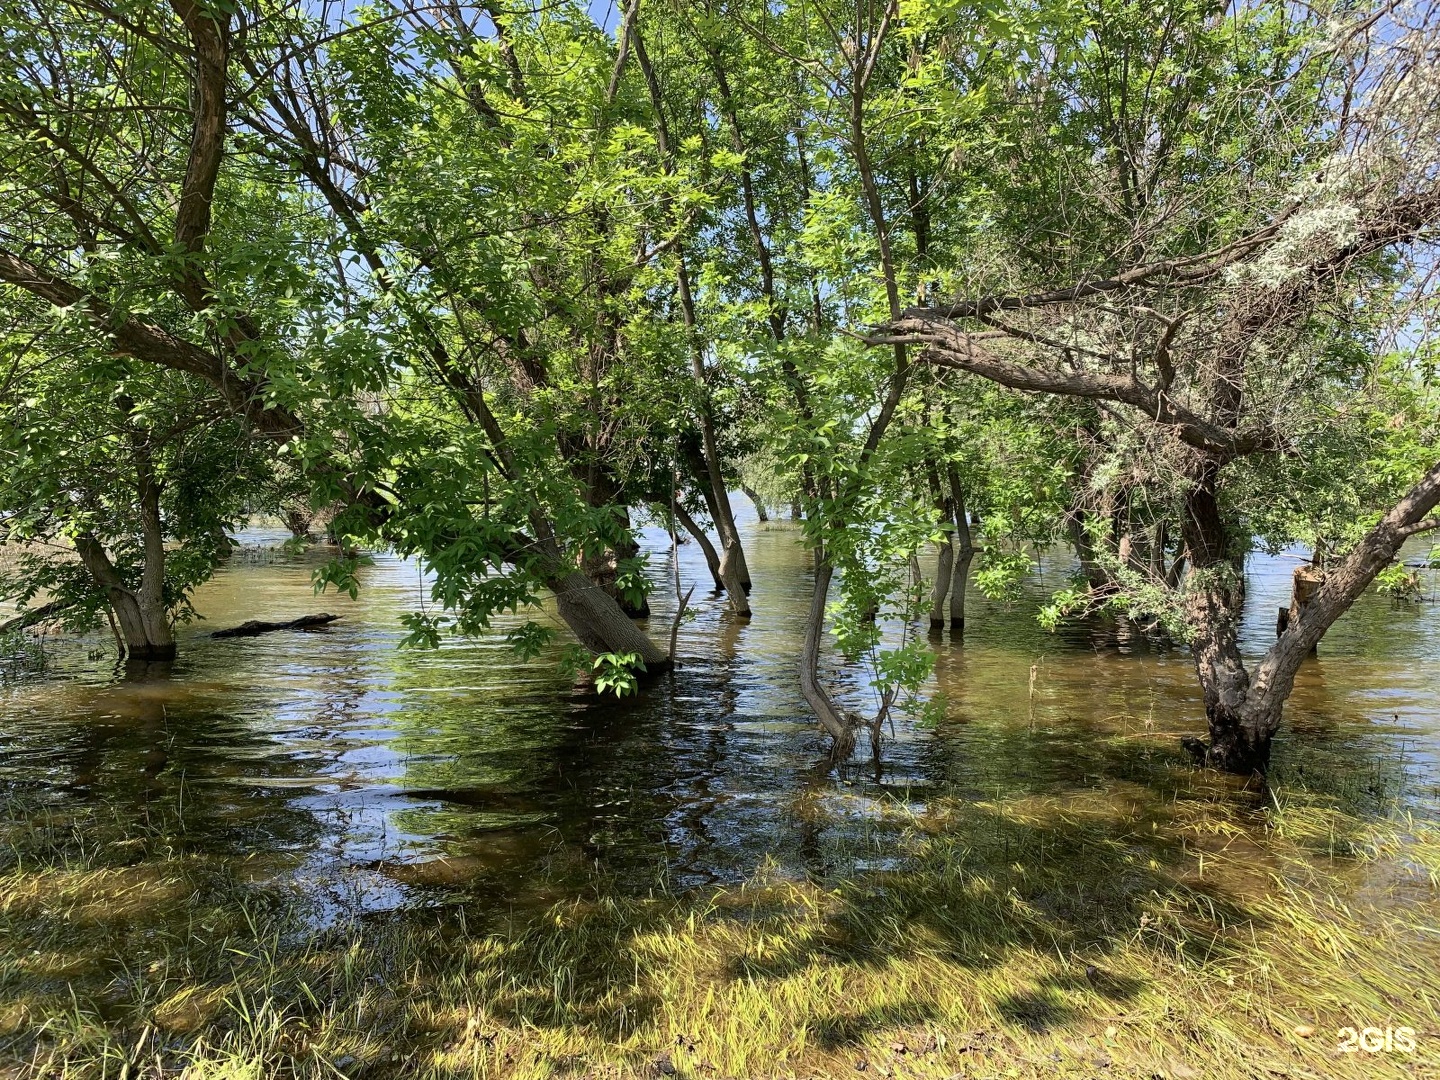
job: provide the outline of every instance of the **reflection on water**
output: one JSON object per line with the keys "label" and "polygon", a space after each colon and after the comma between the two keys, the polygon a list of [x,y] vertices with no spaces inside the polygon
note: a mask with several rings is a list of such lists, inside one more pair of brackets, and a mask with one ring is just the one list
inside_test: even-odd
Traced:
{"label": "reflection on water", "polygon": [[[789,524],[747,525],[755,620],[739,626],[711,599],[681,631],[681,667],[634,701],[598,700],[561,677],[553,656],[518,664],[499,639],[448,644],[436,651],[400,651],[398,616],[428,599],[416,565],[377,554],[357,601],[312,595],[311,572],[327,554],[284,555],[278,534],[245,533],[241,552],[195,598],[205,621],[182,631],[179,661],[124,680],[88,653],[99,639],[59,645],[45,675],[0,689],[0,786],[58,805],[95,802],[162,830],[179,850],[257,860],[331,910],[382,910],[457,894],[503,906],[548,898],[595,873],[634,892],[742,880],[764,862],[780,873],[819,878],[887,865],[887,845],[869,805],[882,794],[921,809],[929,798],[1076,794],[1164,798],[1188,771],[1176,736],[1201,729],[1199,694],[1185,650],[1153,646],[1121,624],[1070,627],[1052,636],[1034,624],[1032,603],[1069,572],[1064,553],[1048,554],[1025,603],[1008,608],[971,594],[965,639],[938,637],[935,683],[945,708],[933,727],[899,721],[879,773],[859,761],[834,774],[816,766],[824,747],[799,694],[794,670],[810,583],[808,560]],[[1341,793],[1352,810],[1377,810],[1398,799],[1425,814],[1440,804],[1440,623],[1433,603],[1401,608],[1370,594],[1335,627],[1297,682],[1275,768],[1289,782]],[[1275,608],[1287,600],[1292,559],[1254,556],[1244,646],[1255,655],[1273,634]],[[213,641],[208,632],[252,618],[286,619],[325,608],[344,617],[328,631]],[[836,669],[830,675],[857,708],[870,704],[861,675]],[[669,582],[668,540],[648,533],[656,581]],[[709,578],[690,544],[680,549],[685,586]],[[651,629],[666,634],[674,601],[660,585]]]}

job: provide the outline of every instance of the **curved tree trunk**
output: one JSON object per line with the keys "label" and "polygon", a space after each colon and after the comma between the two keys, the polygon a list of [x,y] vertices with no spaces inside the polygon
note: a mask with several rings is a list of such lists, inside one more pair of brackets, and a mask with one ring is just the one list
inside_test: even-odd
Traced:
{"label": "curved tree trunk", "polygon": [[[126,657],[133,660],[160,661],[173,659],[177,653],[172,628],[163,603],[163,547],[161,547],[159,562],[153,573],[149,549],[140,588],[135,590],[127,588],[101,543],[92,536],[82,536],[75,539],[76,552],[91,576],[103,590],[119,629]],[[153,587],[157,578],[160,588]]]}
{"label": "curved tree trunk", "polygon": [[722,575],[720,558],[707,533],[682,506],[677,505],[673,508],[675,516],[685,530],[694,538],[701,548],[714,584],[714,590],[717,594],[723,592],[725,587]]}
{"label": "curved tree trunk", "polygon": [[746,496],[750,498],[756,509],[758,519],[761,523],[765,523],[769,520],[767,507],[758,493],[751,488],[745,485],[741,485],[741,490]]}
{"label": "curved tree trunk", "polygon": [[833,565],[817,550],[815,580],[811,603],[808,613],[799,666],[802,694],[833,742],[832,756],[837,760],[845,760],[853,750],[855,742],[854,724],[836,705],[819,680],[818,666],[829,587],[833,574]]}
{"label": "curved tree trunk", "polygon": [[[719,467],[717,453],[712,464],[712,452],[707,449],[705,456],[705,471],[699,479],[698,485],[721,541],[720,556],[720,574],[730,600],[730,608],[735,614],[748,617],[751,613],[747,599],[751,586],[748,569],[733,512]],[[707,435],[705,429],[713,429],[708,420],[702,424],[702,436],[713,449],[713,434]]]}
{"label": "curved tree trunk", "polygon": [[[747,597],[751,583],[726,486],[715,432],[714,417],[702,346],[697,334],[697,320],[686,260],[682,249],[677,259],[676,275],[679,304],[689,344],[692,377],[700,396],[697,418],[702,440],[703,470],[697,470],[700,486],[721,541],[720,576],[726,592],[729,609],[737,616],[748,618],[751,613]],[[674,170],[669,131],[661,86],[648,54],[640,28],[631,21],[623,37],[634,45],[636,57],[646,83],[655,117],[657,143],[668,174]]]}

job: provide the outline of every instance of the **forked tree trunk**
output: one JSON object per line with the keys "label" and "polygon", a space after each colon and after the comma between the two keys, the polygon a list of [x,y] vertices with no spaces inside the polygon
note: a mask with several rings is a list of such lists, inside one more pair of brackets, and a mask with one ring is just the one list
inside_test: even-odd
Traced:
{"label": "forked tree trunk", "polygon": [[1326,571],[1314,591],[1250,675],[1240,658],[1234,632],[1243,599],[1243,581],[1234,562],[1231,575],[1213,573],[1210,559],[1223,532],[1213,494],[1213,470],[1187,500],[1186,543],[1193,566],[1188,607],[1193,636],[1191,646],[1204,694],[1210,741],[1208,747],[1190,743],[1211,765],[1238,773],[1265,769],[1271,746],[1299,668],[1326,631],[1354,603],[1411,536],[1440,527],[1440,518],[1427,517],[1440,503],[1440,466],[1438,462],[1352,549],[1346,557]]}
{"label": "forked tree trunk", "polygon": [[135,590],[128,588],[99,540],[92,535],[83,535],[75,539],[76,551],[93,580],[103,589],[118,626],[128,660],[140,661],[165,661],[175,658],[176,647],[171,623],[164,599],[165,549],[159,506],[160,489],[152,479],[147,453],[138,449],[136,456],[140,502],[140,518],[144,559],[140,584]]}

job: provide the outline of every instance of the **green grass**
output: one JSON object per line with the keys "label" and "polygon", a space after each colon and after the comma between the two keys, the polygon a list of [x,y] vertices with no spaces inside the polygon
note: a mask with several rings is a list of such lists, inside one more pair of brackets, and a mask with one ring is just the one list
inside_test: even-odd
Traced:
{"label": "green grass", "polygon": [[[763,866],[741,887],[627,897],[600,875],[558,903],[543,882],[506,915],[480,903],[357,918],[317,931],[284,863],[187,855],[161,827],[139,828],[117,807],[61,813],[13,803],[0,850],[0,1071],[11,1077],[604,1077],[673,1075],[703,1077],[1431,1077],[1440,1075],[1440,832],[1400,816],[1364,821],[1298,790],[1248,802],[1220,782],[1195,773],[1170,800],[1123,782],[1066,797],[936,802],[921,816],[898,805],[824,796],[808,812],[866,815],[875,828],[857,843],[902,856],[896,869],[850,875],[821,887]],[[1413,1054],[1339,1054],[1336,1033],[1342,1026],[1414,1027],[1420,1044]]]}

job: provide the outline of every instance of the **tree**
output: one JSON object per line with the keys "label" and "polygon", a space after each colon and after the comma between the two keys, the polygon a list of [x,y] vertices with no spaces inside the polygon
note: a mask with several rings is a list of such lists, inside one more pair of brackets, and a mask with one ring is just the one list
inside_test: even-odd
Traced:
{"label": "tree", "polygon": [[26,608],[41,593],[72,629],[85,630],[108,618],[124,656],[133,661],[169,660],[175,656],[174,623],[192,617],[188,596],[232,550],[227,532],[252,512],[269,508],[279,497],[271,456],[245,438],[237,420],[193,377],[135,364],[90,349],[84,333],[65,326],[42,339],[10,340],[6,350],[14,359],[0,404],[5,420],[0,446],[0,542],[19,546],[15,570],[0,581],[0,594]]}
{"label": "tree", "polygon": [[[1195,194],[1195,167],[1141,161],[1204,119],[1196,106],[1169,125],[1161,115],[1142,120],[1117,169],[1087,178],[1115,207],[1142,190],[1149,202],[1135,205],[1134,244],[1114,255],[1122,264],[1032,292],[982,295],[908,311],[871,340],[923,346],[927,364],[969,372],[1007,387],[1094,402],[1120,427],[1129,429],[1176,477],[1185,572],[1182,579],[1119,577],[1122,591],[1170,617],[1191,648],[1205,700],[1211,742],[1201,750],[1211,763],[1240,772],[1263,767],[1298,667],[1325,631],[1393,559],[1406,538],[1440,525],[1431,513],[1440,501],[1440,464],[1406,486],[1369,484],[1371,527],[1328,568],[1313,600],[1250,672],[1239,653],[1235,632],[1244,598],[1243,561],[1251,531],[1233,497],[1267,472],[1272,483],[1294,474],[1285,462],[1315,448],[1304,441],[1305,416],[1336,389],[1358,397],[1386,378],[1411,379],[1406,368],[1370,360],[1386,333],[1410,321],[1425,274],[1402,256],[1440,222],[1440,195],[1435,169],[1440,81],[1424,58],[1435,27],[1386,23],[1377,14],[1352,28],[1337,47],[1292,27],[1284,78],[1276,80],[1270,55],[1243,74],[1270,82],[1265,111],[1251,116]],[[1274,33],[1261,14],[1240,35]],[[1217,212],[1244,193],[1246,213]]]}

